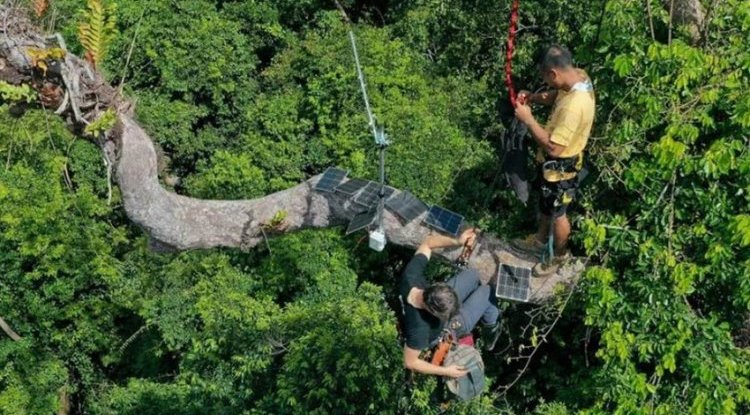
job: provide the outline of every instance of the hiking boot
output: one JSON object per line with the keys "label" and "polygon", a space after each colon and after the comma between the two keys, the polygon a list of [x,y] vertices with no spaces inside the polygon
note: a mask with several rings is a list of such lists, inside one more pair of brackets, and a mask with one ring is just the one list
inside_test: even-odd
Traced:
{"label": "hiking boot", "polygon": [[538,240],[537,236],[534,234],[532,234],[523,239],[517,239],[511,240],[511,246],[515,248],[523,251],[537,253],[545,247],[545,243]]}
{"label": "hiking boot", "polygon": [[549,263],[539,263],[534,266],[532,270],[534,277],[546,277],[555,273],[559,270],[559,268],[572,258],[572,257],[569,251],[566,251],[563,255],[559,255],[554,257]]}
{"label": "hiking boot", "polygon": [[490,351],[494,349],[496,344],[502,333],[502,322],[499,318],[496,323],[488,326],[483,326],[481,329],[481,334],[482,346],[485,350]]}

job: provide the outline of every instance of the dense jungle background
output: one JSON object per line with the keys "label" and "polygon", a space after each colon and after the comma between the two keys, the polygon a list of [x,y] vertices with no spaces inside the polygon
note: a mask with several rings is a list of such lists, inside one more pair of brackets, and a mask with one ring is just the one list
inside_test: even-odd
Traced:
{"label": "dense jungle background", "polygon": [[[489,384],[481,399],[441,406],[437,379],[419,375],[407,382],[396,327],[396,281],[411,252],[391,245],[381,254],[369,250],[360,233],[345,237],[342,228],[305,231],[270,239],[269,245],[248,251],[221,249],[165,254],[150,250],[147,235],[127,219],[116,188],[109,202],[107,172],[96,140],[71,133],[61,118],[36,104],[15,112],[18,89],[0,83],[0,315],[20,339],[0,334],[0,414],[540,414],[749,414],[750,403],[750,2],[738,0],[703,1],[703,17],[697,25],[678,20],[674,1],[641,0],[522,0],[514,64],[516,86],[533,91],[543,86],[533,61],[538,48],[553,41],[567,45],[594,82],[598,99],[596,122],[588,153],[594,174],[573,211],[575,254],[589,258],[589,266],[573,290],[543,306],[503,303],[506,331],[494,352],[483,352]],[[79,27],[98,15],[105,41],[98,69],[136,103],[137,118],[161,148],[163,184],[186,196],[245,200],[289,187],[334,165],[350,170],[351,177],[377,178],[377,154],[368,128],[345,25],[332,0],[93,0],[5,1],[5,6],[24,7],[47,33],[60,32],[73,53],[84,56]],[[510,0],[349,0],[342,2],[352,18],[374,110],[393,140],[386,165],[390,184],[461,213],[484,230],[507,239],[533,231],[536,204],[521,205],[500,175],[500,138],[512,119],[503,70]],[[432,263],[429,274],[442,279],[451,267]]]}

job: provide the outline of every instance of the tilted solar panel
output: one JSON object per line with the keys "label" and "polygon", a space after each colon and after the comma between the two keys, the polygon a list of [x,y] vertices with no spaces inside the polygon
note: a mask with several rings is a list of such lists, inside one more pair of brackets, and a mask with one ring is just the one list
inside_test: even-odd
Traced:
{"label": "tilted solar panel", "polygon": [[404,222],[408,224],[423,213],[428,210],[428,206],[423,202],[407,191],[402,191],[402,192],[392,197],[386,201],[385,206],[390,210],[397,214]]}
{"label": "tilted solar panel", "polygon": [[460,215],[436,205],[433,205],[430,209],[424,221],[426,224],[438,230],[445,232],[454,236],[457,236],[460,226],[463,221],[463,216]]}
{"label": "tilted solar panel", "polygon": [[335,188],[336,192],[342,193],[351,196],[353,195],[366,186],[371,182],[367,180],[359,179],[355,178],[347,181]]}
{"label": "tilted solar panel", "polygon": [[346,231],[346,236],[352,233],[365,228],[369,226],[374,223],[377,217],[377,209],[374,209],[367,212],[356,215],[350,222]]}
{"label": "tilted solar panel", "polygon": [[[371,182],[366,186],[364,187],[354,200],[354,202],[358,204],[367,208],[371,208],[378,202],[379,198],[379,193],[381,188],[381,184],[375,182]],[[395,189],[389,186],[385,186],[384,190],[384,198],[388,199],[387,198],[395,192]]]}
{"label": "tilted solar panel", "polygon": [[324,173],[315,186],[315,190],[325,192],[331,192],[343,181],[347,174],[346,170],[337,169],[339,168],[329,167]]}

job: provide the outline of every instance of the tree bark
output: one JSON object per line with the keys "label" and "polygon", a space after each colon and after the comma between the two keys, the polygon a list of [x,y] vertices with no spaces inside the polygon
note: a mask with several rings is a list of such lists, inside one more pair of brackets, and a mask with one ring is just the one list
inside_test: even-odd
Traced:
{"label": "tree bark", "polygon": [[691,37],[692,44],[696,44],[700,41],[701,35],[701,30],[703,27],[706,14],[705,10],[700,0],[662,0],[662,4],[667,10],[671,10],[673,5],[672,18],[675,24],[686,26]]}
{"label": "tree bark", "polygon": [[[94,119],[107,108],[113,108],[118,114],[118,123],[108,134],[103,149],[116,166],[116,175],[127,216],[152,238],[153,247],[170,250],[208,249],[218,247],[252,248],[263,240],[262,231],[267,229],[275,215],[282,211],[286,213],[282,233],[309,228],[322,228],[347,224],[359,211],[349,198],[338,193],[323,193],[313,190],[319,175],[291,188],[256,199],[232,201],[195,199],[169,192],[159,184],[156,151],[150,138],[133,117],[132,107],[83,60],[68,54],[62,62],[60,85],[70,93],[70,108],[64,111],[75,130]],[[0,57],[6,64],[6,69],[0,71],[0,80],[16,84],[29,81],[39,75],[31,65],[25,51],[28,47],[47,47],[50,41],[32,31],[9,32],[0,33]],[[532,267],[536,259],[514,253],[504,241],[492,235],[483,234],[468,265],[479,270],[484,282],[493,281],[500,262],[522,267]],[[384,213],[384,226],[389,243],[414,248],[432,231],[417,220],[405,225],[387,209]],[[557,283],[570,284],[577,280],[583,269],[582,261],[576,261],[551,276],[531,279],[531,302],[542,302],[554,295]],[[462,249],[456,248],[441,250],[435,254],[450,261],[456,260]],[[97,102],[93,108],[80,106],[82,101]]]}

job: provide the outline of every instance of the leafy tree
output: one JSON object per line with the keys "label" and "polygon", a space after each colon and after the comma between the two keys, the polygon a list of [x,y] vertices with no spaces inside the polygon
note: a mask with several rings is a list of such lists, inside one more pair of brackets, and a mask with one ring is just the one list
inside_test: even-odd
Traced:
{"label": "leafy tree", "polygon": [[[515,386],[503,394],[519,367],[517,351],[539,340],[536,334],[517,335],[528,323],[529,306],[506,304],[505,322],[513,341],[504,353],[483,353],[489,379],[485,396],[470,403],[439,407],[438,380],[418,375],[412,385],[405,385],[396,330],[395,277],[412,253],[390,248],[385,255],[372,253],[336,228],[271,238],[267,250],[151,253],[147,236],[127,222],[116,191],[110,206],[100,149],[86,139],[73,137],[53,114],[27,108],[33,90],[0,83],[0,156],[0,313],[24,339],[0,339],[0,414],[49,414],[71,402],[71,413],[253,413],[361,413],[740,414],[750,411],[750,356],[742,339],[750,311],[750,102],[748,96],[750,9],[746,1],[728,0],[708,5],[700,39],[673,21],[661,2],[604,1],[596,3],[523,1],[514,65],[517,87],[541,86],[533,60],[536,49],[552,40],[567,44],[595,82],[598,116],[588,156],[597,177],[583,193],[575,215],[575,252],[589,257],[589,268],[554,329]],[[209,198],[248,198],[285,188],[336,164],[354,176],[375,178],[376,154],[367,125],[345,25],[332,3],[316,1],[118,1],[116,10],[117,34],[99,67],[114,85],[125,79],[125,91],[136,100],[137,117],[160,146],[164,161],[162,176],[178,175],[177,191]],[[389,183],[460,211],[488,230],[513,235],[529,230],[534,208],[520,206],[498,176],[497,140],[512,117],[502,80],[501,53],[510,2],[424,1],[398,2],[344,1],[352,18],[373,108],[394,142],[388,151],[387,168]],[[73,53],[84,54],[76,33],[83,20],[81,1],[55,0],[39,21],[61,31]],[[449,271],[437,266],[429,272],[439,277]]]}

